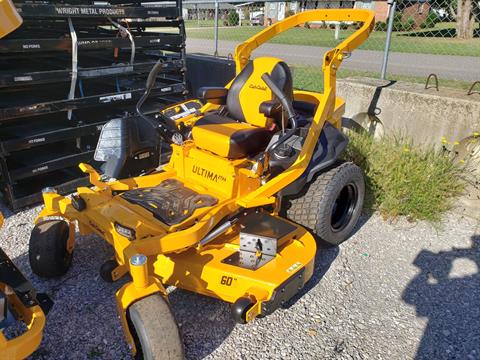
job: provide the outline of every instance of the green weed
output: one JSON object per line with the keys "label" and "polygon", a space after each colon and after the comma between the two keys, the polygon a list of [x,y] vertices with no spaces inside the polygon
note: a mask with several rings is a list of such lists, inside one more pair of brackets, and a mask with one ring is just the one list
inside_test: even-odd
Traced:
{"label": "green weed", "polygon": [[438,150],[412,147],[410,142],[397,137],[385,137],[375,141],[367,133],[361,134],[349,131],[350,142],[345,154],[345,159],[352,161],[362,167],[365,173],[367,182],[367,193],[366,206],[372,210],[378,210],[384,217],[389,218],[404,216],[413,221],[418,220],[439,221],[442,215],[452,207],[454,198],[462,193],[465,185],[462,175],[461,166],[454,163],[449,156]]}

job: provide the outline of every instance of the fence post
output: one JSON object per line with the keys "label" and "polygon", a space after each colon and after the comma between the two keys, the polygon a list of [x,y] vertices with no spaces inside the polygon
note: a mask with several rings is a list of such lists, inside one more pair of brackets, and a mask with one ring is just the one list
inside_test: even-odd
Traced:
{"label": "fence post", "polygon": [[335,40],[338,40],[339,39],[340,31],[340,22],[336,22],[335,27]]}
{"label": "fence post", "polygon": [[197,23],[197,27],[200,27],[200,20],[199,5],[197,4],[195,5],[196,11]]}
{"label": "fence post", "polygon": [[388,0],[389,9],[388,24],[385,44],[384,53],[381,71],[381,79],[385,80],[388,61],[389,52],[392,33],[393,29],[393,25],[396,6],[396,0]]}
{"label": "fence post", "polygon": [[215,42],[214,56],[218,56],[218,17],[219,7],[218,0],[215,0],[215,5],[214,32],[214,44]]}

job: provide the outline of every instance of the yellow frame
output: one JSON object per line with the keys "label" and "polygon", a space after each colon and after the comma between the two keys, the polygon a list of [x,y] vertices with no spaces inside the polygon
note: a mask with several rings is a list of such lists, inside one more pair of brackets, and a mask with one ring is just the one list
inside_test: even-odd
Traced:
{"label": "yellow frame", "polygon": [[23,19],[21,17],[18,13],[12,1],[10,0],[0,0],[0,38],[4,37],[19,27],[23,23]]}
{"label": "yellow frame", "polygon": [[[19,321],[22,321],[27,327],[27,331],[21,335],[13,339],[7,340],[3,334],[3,333],[0,329],[0,353],[2,358],[15,360],[18,359],[23,359],[29,356],[37,349],[41,342],[43,333],[43,329],[45,325],[45,316],[40,306],[36,305],[29,308],[23,305],[23,304],[12,289],[8,288],[6,284],[0,282],[0,292],[6,294],[8,303],[12,308]],[[0,227],[2,227],[4,220],[3,214],[0,213]]]}
{"label": "yellow frame", "polygon": [[[9,304],[13,307],[20,321],[24,322],[27,327],[27,331],[21,335],[8,341],[0,330],[0,353],[4,359],[10,359],[14,360],[19,359],[24,359],[33,353],[37,349],[41,342],[43,333],[43,329],[45,325],[45,316],[41,308],[37,305],[30,308],[25,307],[14,293],[7,296]],[[0,291],[5,292],[5,285],[0,283]]]}
{"label": "yellow frame", "polygon": [[[322,66],[324,74],[324,94],[306,91],[294,91],[294,98],[316,104],[316,110],[301,152],[292,166],[273,178],[263,177],[248,168],[254,163],[248,159],[230,160],[196,148],[192,141],[187,141],[182,145],[172,145],[172,157],[163,172],[105,183],[91,165],[81,164],[80,168],[89,175],[93,188],[79,188],[78,193],[86,204],[86,210],[78,211],[72,206],[71,199],[52,192],[43,193],[45,206],[37,218],[37,222],[46,217],[61,216],[72,222],[77,220],[81,234],[96,233],[112,245],[119,265],[112,273],[115,279],[129,271],[129,258],[138,253],[146,255],[148,260],[144,270],[156,275],[144,286],[136,286],[135,274],[130,271],[134,281],[124,286],[117,294],[117,304],[126,336],[134,352],[135,348],[126,320],[126,312],[130,304],[154,292],[165,294],[163,284],[175,285],[200,293],[232,302],[242,296],[250,297],[255,303],[246,316],[250,320],[260,313],[263,302],[268,302],[277,287],[293,276],[302,268],[305,272],[304,282],[312,275],[316,246],[314,238],[308,231],[299,226],[280,250],[278,265],[267,264],[254,272],[222,263],[217,259],[222,259],[240,248],[232,228],[208,246],[200,246],[199,241],[224,219],[240,210],[278,204],[276,194],[301,176],[308,165],[324,124],[327,120],[339,128],[345,104],[343,100],[336,97],[336,72],[345,56],[366,40],[374,25],[374,14],[369,10],[337,10],[313,10],[294,15],[267,28],[238,46],[235,53],[236,69],[238,73],[247,64],[253,50],[276,35],[300,24],[311,21],[354,21],[363,22],[362,26],[336,47],[325,53]],[[113,194],[119,191],[155,186],[169,178],[178,178],[186,186],[203,193],[210,193],[218,198],[217,205],[196,210],[191,217],[179,224],[168,226],[156,220],[150,212]],[[218,174],[224,174],[225,182],[219,185],[192,177],[191,163],[206,164]],[[136,235],[133,241],[115,231],[115,220],[134,230]],[[235,277],[235,284],[228,289],[217,281],[224,273]],[[219,106],[208,102],[201,110],[202,114]],[[185,121],[188,125],[193,124],[201,116],[192,116]],[[215,260],[205,265],[206,258]]]}

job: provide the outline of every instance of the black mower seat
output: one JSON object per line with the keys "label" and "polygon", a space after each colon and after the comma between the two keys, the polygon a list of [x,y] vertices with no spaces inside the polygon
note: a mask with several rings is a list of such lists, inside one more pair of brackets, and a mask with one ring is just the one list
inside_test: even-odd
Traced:
{"label": "black mower seat", "polygon": [[204,149],[226,158],[236,159],[257,154],[265,149],[272,135],[272,127],[275,116],[273,103],[275,97],[262,78],[263,74],[268,73],[273,82],[291,99],[293,99],[293,89],[291,73],[288,66],[280,59],[268,57],[261,57],[253,60],[241,71],[233,81],[229,89],[223,88],[199,88],[199,98],[211,103],[221,105],[220,112],[209,113],[196,122],[192,130],[192,137],[197,147]]}

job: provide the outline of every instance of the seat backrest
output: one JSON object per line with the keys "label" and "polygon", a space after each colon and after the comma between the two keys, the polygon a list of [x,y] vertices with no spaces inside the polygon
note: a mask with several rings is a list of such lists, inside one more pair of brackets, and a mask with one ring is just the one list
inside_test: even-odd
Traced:
{"label": "seat backrest", "polygon": [[249,123],[256,126],[262,127],[266,127],[270,125],[271,119],[269,119],[259,111],[260,105],[262,102],[274,100],[274,96],[261,77],[264,73],[268,73],[276,85],[285,92],[288,97],[293,98],[293,93],[292,76],[289,68],[286,63],[279,59],[271,57],[259,57],[250,62],[233,81],[229,89],[226,104],[230,116],[236,120]]}

